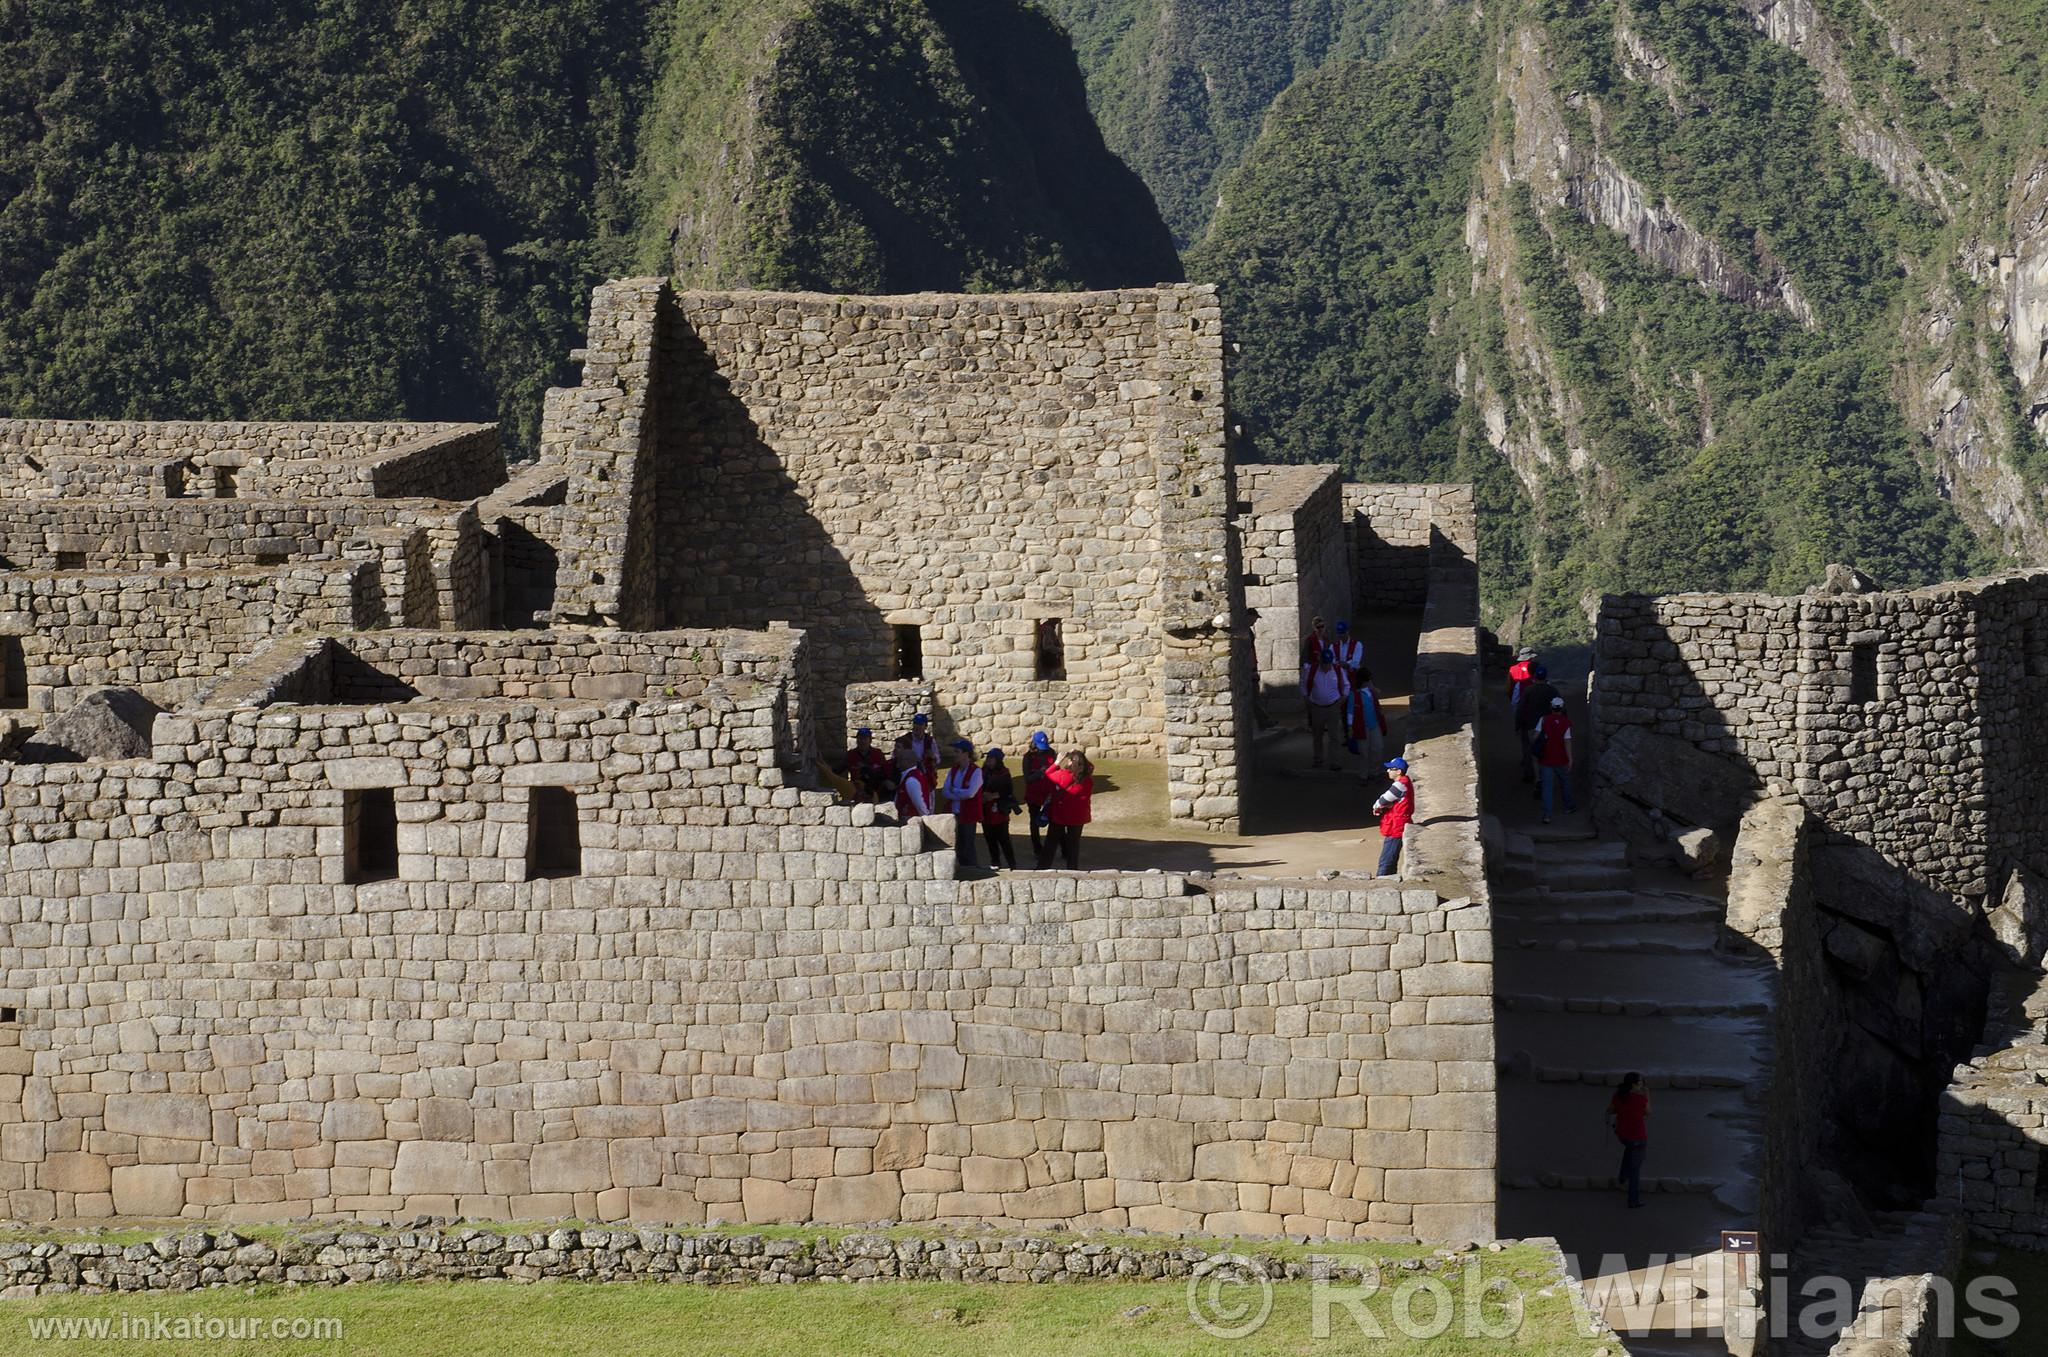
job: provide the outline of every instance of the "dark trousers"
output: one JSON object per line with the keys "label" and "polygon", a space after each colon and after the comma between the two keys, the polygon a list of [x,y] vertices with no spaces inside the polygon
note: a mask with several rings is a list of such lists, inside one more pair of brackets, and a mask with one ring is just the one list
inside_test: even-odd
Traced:
{"label": "dark trousers", "polygon": [[1079,870],[1079,860],[1082,826],[1054,824],[1047,826],[1045,842],[1037,854],[1037,867],[1041,870],[1050,868],[1056,855],[1062,857],[1067,870]]}
{"label": "dark trousers", "polygon": [[1619,1176],[1627,1189],[1629,1206],[1641,1206],[1641,1177],[1647,1144],[1645,1140],[1622,1140],[1623,1152],[1620,1167]]}
{"label": "dark trousers", "polygon": [[1403,842],[1402,837],[1384,837],[1382,850],[1375,876],[1382,877],[1394,875],[1397,869]]}
{"label": "dark trousers", "polygon": [[977,866],[975,849],[976,827],[973,823],[956,822],[956,860],[959,867],[972,869]]}
{"label": "dark trousers", "polygon": [[1040,807],[1026,806],[1026,813],[1030,828],[1030,836],[1034,859],[1044,852],[1044,834],[1048,826],[1042,826],[1039,820]]}
{"label": "dark trousers", "polygon": [[989,864],[992,868],[1002,865],[1016,868],[1016,858],[1010,835],[1010,826],[1006,816],[984,822],[983,829],[987,840]]}
{"label": "dark trousers", "polygon": [[1517,727],[1517,738],[1521,753],[1521,780],[1525,783],[1533,783],[1537,781],[1536,766],[1536,752],[1533,729]]}

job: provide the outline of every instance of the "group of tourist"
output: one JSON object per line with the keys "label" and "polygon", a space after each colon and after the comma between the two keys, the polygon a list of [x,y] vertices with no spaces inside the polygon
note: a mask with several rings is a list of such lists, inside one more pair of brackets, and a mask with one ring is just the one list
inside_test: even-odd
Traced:
{"label": "group of tourist", "polygon": [[1561,796],[1566,814],[1577,813],[1571,781],[1573,725],[1567,711],[1565,698],[1549,680],[1549,672],[1535,648],[1523,646],[1509,669],[1508,700],[1520,751],[1521,777],[1525,784],[1535,784],[1535,795],[1541,801],[1543,823],[1551,823],[1556,800]]}
{"label": "group of tourist", "polygon": [[875,744],[871,728],[859,728],[847,759],[846,777],[857,800],[892,803],[904,818],[947,813],[956,817],[956,854],[962,868],[977,868],[976,833],[986,840],[989,867],[1016,869],[1017,859],[1010,833],[1010,819],[1021,811],[1027,815],[1034,865],[1043,871],[1060,859],[1068,870],[1079,870],[1082,830],[1091,820],[1095,767],[1080,748],[1056,753],[1046,731],[1034,732],[1014,774],[1001,748],[991,748],[978,757],[971,741],[957,738],[942,752],[926,715],[918,713],[887,756]]}
{"label": "group of tourist", "polygon": [[1323,617],[1315,617],[1301,647],[1301,686],[1312,744],[1312,768],[1337,767],[1336,745],[1341,742],[1347,753],[1377,758],[1383,749],[1389,728],[1380,699],[1365,661],[1365,646],[1351,633],[1348,621],[1338,620],[1333,633],[1327,632]]}

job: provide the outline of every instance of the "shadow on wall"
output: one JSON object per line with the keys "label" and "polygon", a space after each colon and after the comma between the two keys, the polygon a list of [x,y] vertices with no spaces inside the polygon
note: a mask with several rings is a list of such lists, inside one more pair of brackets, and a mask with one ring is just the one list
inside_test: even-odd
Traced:
{"label": "shadow on wall", "polygon": [[[807,632],[813,683],[810,701],[819,752],[835,757],[846,748],[845,691],[848,683],[895,679],[892,629],[869,599],[848,558],[813,514],[799,487],[686,319],[672,313],[664,316],[657,535],[665,626],[760,629],[779,619]],[[878,476],[868,493],[888,493]],[[863,479],[850,470],[849,484]]]}

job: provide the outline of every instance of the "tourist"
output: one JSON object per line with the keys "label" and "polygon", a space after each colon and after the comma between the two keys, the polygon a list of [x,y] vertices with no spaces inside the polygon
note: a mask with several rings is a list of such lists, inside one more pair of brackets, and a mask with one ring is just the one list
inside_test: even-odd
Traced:
{"label": "tourist", "polygon": [[1524,783],[1533,784],[1537,783],[1536,760],[1538,751],[1537,728],[1550,711],[1552,699],[1559,697],[1558,690],[1548,682],[1548,668],[1539,662],[1531,665],[1529,682],[1525,684],[1515,711],[1515,728],[1521,749],[1521,776]]}
{"label": "tourist", "polygon": [[1552,820],[1554,791],[1560,789],[1567,814],[1577,813],[1570,778],[1572,758],[1572,723],[1566,712],[1564,697],[1556,696],[1551,699],[1551,709],[1539,725],[1535,742],[1541,747],[1538,756],[1541,777],[1540,790],[1544,824]]}
{"label": "tourist", "polygon": [[1056,854],[1062,857],[1067,870],[1079,870],[1082,829],[1092,819],[1093,766],[1081,750],[1067,751],[1048,776],[1052,792],[1045,809],[1048,820],[1047,838],[1037,857],[1037,867],[1042,870],[1050,867]]}
{"label": "tourist", "polygon": [[1629,1071],[1611,1098],[1607,1110],[1608,1124],[1624,1149],[1615,1185],[1627,1189],[1627,1207],[1641,1208],[1641,1178],[1647,1143],[1647,1119],[1650,1109],[1649,1099],[1642,1086],[1642,1074]]}
{"label": "tourist", "polygon": [[1508,691],[1509,711],[1511,719],[1517,711],[1523,687],[1531,678],[1533,663],[1539,654],[1535,648],[1525,646],[1519,650],[1515,661],[1508,670]]}
{"label": "tourist", "polygon": [[1325,620],[1319,615],[1312,619],[1310,631],[1303,639],[1301,645],[1301,660],[1304,665],[1315,663],[1331,643],[1325,633]]}
{"label": "tourist", "polygon": [[1351,749],[1356,753],[1361,740],[1368,755],[1376,759],[1384,749],[1389,728],[1381,698],[1373,684],[1370,670],[1360,666],[1353,679],[1353,693],[1351,701]]}
{"label": "tourist", "polygon": [[1032,848],[1035,857],[1043,853],[1043,832],[1047,823],[1044,808],[1052,792],[1052,784],[1049,779],[1055,760],[1047,732],[1039,730],[1032,735],[1030,745],[1022,759],[1022,769]]}
{"label": "tourist", "polygon": [[929,719],[924,713],[913,715],[911,729],[898,738],[893,749],[893,762],[899,775],[908,767],[914,764],[925,767],[935,781],[938,758],[936,741],[929,731]]}
{"label": "tourist", "polygon": [[1361,697],[1358,692],[1359,678],[1364,669],[1364,649],[1362,643],[1350,635],[1349,621],[1340,619],[1335,625],[1335,640],[1332,648],[1337,664],[1344,669],[1351,691],[1345,724],[1345,743],[1347,751],[1354,756],[1360,753],[1359,741],[1363,737],[1358,728],[1361,723],[1356,711]]}
{"label": "tourist", "polygon": [[1382,849],[1375,877],[1384,877],[1396,874],[1402,852],[1406,829],[1412,818],[1414,809],[1414,789],[1405,758],[1397,757],[1386,762],[1390,785],[1373,804],[1373,813],[1379,817]]}
{"label": "tourist", "polygon": [[872,730],[866,726],[856,730],[855,745],[848,751],[846,773],[858,800],[866,802],[877,802],[888,797],[893,779],[888,759],[873,745]]}
{"label": "tourist", "polygon": [[1004,752],[999,747],[988,750],[982,769],[983,787],[983,830],[988,843],[989,867],[1007,866],[1013,870],[1017,864],[1009,830],[1010,818],[1018,808],[1012,775],[1004,763]]}
{"label": "tourist", "polygon": [[1326,648],[1315,662],[1303,666],[1301,684],[1307,711],[1312,748],[1312,768],[1324,768],[1326,741],[1330,746],[1331,766],[1335,765],[1340,722],[1351,690],[1347,673],[1336,661],[1334,649]]}
{"label": "tourist", "polygon": [[913,762],[901,770],[896,796],[896,805],[900,817],[906,822],[912,818],[927,816],[935,813],[935,784],[931,770],[922,763]]}
{"label": "tourist", "polygon": [[977,865],[974,843],[982,817],[983,777],[975,762],[972,743],[963,739],[952,744],[952,764],[939,791],[941,809],[956,818],[955,835],[956,859],[960,868],[970,869]]}

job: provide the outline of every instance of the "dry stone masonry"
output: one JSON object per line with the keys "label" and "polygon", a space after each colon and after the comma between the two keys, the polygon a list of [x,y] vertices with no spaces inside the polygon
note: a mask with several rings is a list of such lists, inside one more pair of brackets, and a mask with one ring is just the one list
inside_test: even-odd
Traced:
{"label": "dry stone masonry", "polygon": [[[28,1220],[120,1214],[219,1220],[426,1215],[678,1222],[1009,1220],[1033,1225],[1382,1238],[1491,1236],[1495,1166],[1491,935],[1473,814],[1448,814],[1419,854],[1447,884],[1207,879],[1160,872],[1031,873],[957,880],[949,818],[907,822],[811,789],[813,768],[859,723],[888,742],[918,711],[987,745],[1048,728],[1057,743],[1165,765],[1171,818],[1212,831],[1238,825],[1252,696],[1243,560],[1335,616],[1366,578],[1374,606],[1431,607],[1427,749],[1455,807],[1477,781],[1469,721],[1478,672],[1467,491],[1422,487],[1361,502],[1324,467],[1248,474],[1249,515],[1229,455],[1221,314],[1210,288],[1005,297],[676,294],[661,280],[626,279],[596,291],[581,386],[548,393],[540,459],[506,480],[494,430],[478,426],[0,423],[0,695],[34,725],[110,684],[137,719],[125,757],[0,762],[0,1211]],[[1422,554],[1397,583],[1387,541]]]}

